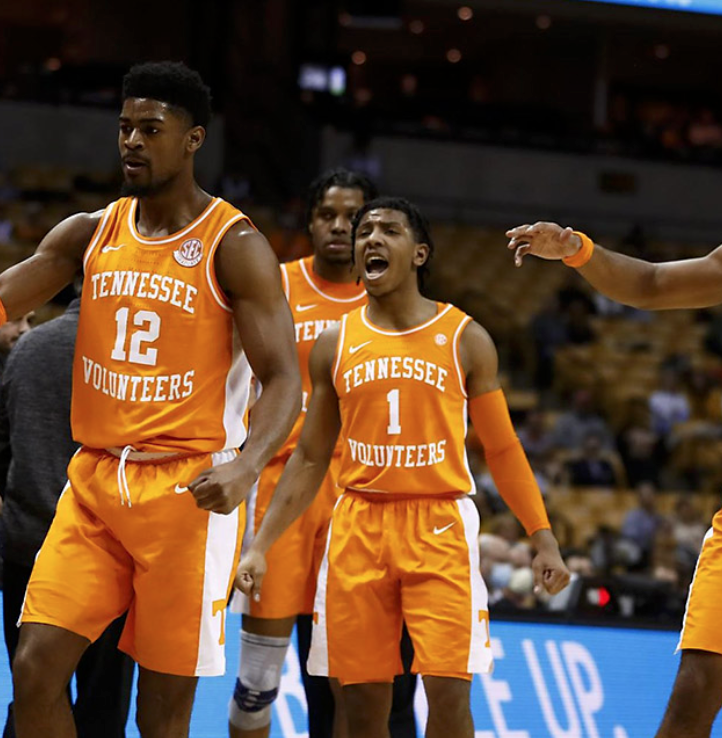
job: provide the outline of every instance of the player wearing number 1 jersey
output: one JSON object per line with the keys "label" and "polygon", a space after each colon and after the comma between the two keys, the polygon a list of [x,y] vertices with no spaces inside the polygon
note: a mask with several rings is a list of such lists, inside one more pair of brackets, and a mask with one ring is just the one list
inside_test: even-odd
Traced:
{"label": "player wearing number 1 jersey", "polygon": [[392,679],[400,668],[398,637],[404,619],[415,648],[414,670],[423,675],[429,706],[426,738],[473,738],[474,732],[469,705],[470,674],[488,671],[491,665],[486,591],[478,567],[478,515],[467,495],[474,491],[464,452],[468,412],[486,450],[487,459],[498,488],[524,525],[538,551],[533,564],[537,583],[556,593],[570,578],[551,532],[539,490],[512,427],[503,394],[498,385],[496,352],[487,332],[454,307],[423,298],[418,285],[433,246],[423,216],[406,200],[382,197],[361,208],[354,224],[355,253],[369,296],[369,306],[349,313],[338,328],[327,329],[315,345],[310,362],[314,393],[299,443],[286,467],[259,533],[238,567],[237,585],[262,601],[266,550],[314,496],[340,435],[343,446],[339,484],[344,490],[334,510],[314,603],[314,629],[308,672],[336,676],[343,684],[351,738],[386,738]]}
{"label": "player wearing number 1 jersey", "polygon": [[[49,232],[33,257],[0,275],[1,314],[12,318],[48,300],[83,269],[85,276],[74,364],[72,411],[73,435],[82,445],[68,468],[68,481],[50,530],[33,569],[21,617],[20,641],[14,662],[16,732],[19,738],[75,736],[66,684],[84,650],[121,612],[129,611],[121,645],[140,665],[137,721],[143,738],[187,735],[197,676],[221,674],[224,669],[225,611],[245,518],[242,503],[259,473],[289,432],[300,405],[300,387],[289,311],[283,295],[278,265],[266,242],[241,211],[199,189],[193,177],[193,157],[202,144],[210,112],[210,95],[200,77],[182,64],[165,62],[135,66],[124,79],[119,138],[126,195],[99,213],[73,216]],[[243,424],[252,370],[264,384],[254,427],[248,438]]]}

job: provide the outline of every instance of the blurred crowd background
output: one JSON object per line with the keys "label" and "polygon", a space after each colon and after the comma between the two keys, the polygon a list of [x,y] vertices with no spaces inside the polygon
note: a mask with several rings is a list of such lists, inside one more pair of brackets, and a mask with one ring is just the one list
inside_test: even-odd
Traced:
{"label": "blurred crowd background", "polygon": [[[490,589],[493,611],[561,618],[623,618],[678,625],[701,542],[720,501],[722,477],[722,309],[654,314],[618,305],[592,292],[572,269],[528,259],[516,270],[504,238],[505,227],[549,218],[584,229],[606,246],[656,262],[705,254],[722,234],[721,184],[722,144],[722,16],[571,0],[457,1],[445,0],[220,0],[203,3],[129,0],[118,6],[84,0],[38,1],[0,5],[0,265],[4,268],[29,255],[48,229],[71,212],[100,209],[119,194],[115,140],[122,74],[133,61],[178,58],[198,69],[213,89],[216,115],[199,169],[202,184],[250,213],[282,261],[306,255],[311,247],[305,232],[305,188],[321,169],[338,164],[365,171],[388,193],[412,198],[431,216],[437,245],[429,294],[462,307],[489,330],[499,349],[503,381],[517,429],[539,481],[575,581],[566,593],[549,601],[534,596],[530,549],[520,528],[499,498],[473,433],[468,444],[483,521],[481,566]],[[70,291],[36,316],[39,321],[57,313],[71,298]]]}

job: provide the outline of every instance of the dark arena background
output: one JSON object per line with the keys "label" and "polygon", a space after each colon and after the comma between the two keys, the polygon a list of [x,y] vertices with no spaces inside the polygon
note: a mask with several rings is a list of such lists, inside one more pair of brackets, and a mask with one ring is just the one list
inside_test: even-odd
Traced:
{"label": "dark arena background", "polygon": [[[649,738],[658,727],[679,661],[675,648],[699,548],[719,503],[722,480],[722,310],[648,312],[619,305],[597,294],[571,269],[529,257],[516,269],[503,232],[514,225],[548,219],[583,230],[604,246],[654,262],[707,254],[722,238],[722,0],[468,0],[225,0],[104,3],[91,0],[37,0],[0,4],[0,264],[3,269],[27,257],[50,228],[71,212],[99,210],[118,196],[121,179],[116,141],[121,79],[130,64],[151,59],[180,59],[200,72],[214,93],[214,116],[198,165],[200,184],[249,213],[283,262],[309,253],[304,197],[307,184],[322,170],[339,165],[367,172],[385,193],[408,197],[430,217],[437,246],[427,292],[468,312],[487,329],[498,346],[502,379],[517,430],[536,474],[573,579],[569,588],[551,600],[533,594],[528,544],[496,490],[472,430],[467,445],[482,521],[480,565],[490,593],[495,672],[474,680],[472,696],[477,738]],[[228,614],[227,677],[201,681],[190,735],[199,738],[225,735],[228,703],[237,665],[239,616]],[[306,711],[295,653],[290,655],[274,711],[272,736],[305,737]],[[64,293],[36,316],[39,322],[60,313],[71,296]],[[12,695],[6,660],[0,683],[2,710]],[[426,707],[421,687],[415,704],[421,725]],[[131,714],[127,735],[138,735]]]}

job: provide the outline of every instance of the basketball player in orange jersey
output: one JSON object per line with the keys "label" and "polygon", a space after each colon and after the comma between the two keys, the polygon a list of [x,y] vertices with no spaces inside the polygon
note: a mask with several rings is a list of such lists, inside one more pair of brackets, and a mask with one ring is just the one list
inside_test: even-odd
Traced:
{"label": "basketball player in orange jersey", "polygon": [[[225,612],[246,516],[240,506],[261,470],[289,433],[300,407],[300,381],[293,346],[293,330],[276,260],[267,243],[239,210],[201,190],[194,180],[194,156],[203,143],[210,112],[210,93],[198,75],[180,63],[161,62],[133,67],[124,79],[118,139],[127,195],[97,213],[74,215],[51,230],[32,257],[0,275],[1,319],[17,317],[47,301],[84,269],[84,283],[75,358],[71,417],[74,436],[83,445],[68,467],[69,480],[28,584],[14,669],[16,731],[19,738],[67,738],[76,734],[66,692],[68,681],[85,649],[118,615],[129,611],[120,646],[140,664],[137,721],[143,738],[179,738],[187,736],[197,677],[224,673]],[[263,381],[264,391],[255,408],[253,430],[247,438],[243,423],[251,370]]]}
{"label": "basketball player in orange jersey", "polygon": [[[548,260],[563,260],[566,265],[574,268],[596,289],[613,300],[644,310],[655,310],[710,307],[722,304],[722,247],[717,248],[704,257],[657,264],[619,254],[599,246],[583,233],[551,223],[539,222],[532,225],[522,225],[508,231],[509,248],[515,251],[515,262],[518,267],[528,253]],[[722,509],[716,515],[704,541],[691,586],[677,650],[683,651],[674,687],[657,738],[708,738],[717,715],[722,707],[722,630],[719,623],[722,610]]]}
{"label": "basketball player in orange jersey", "polygon": [[[233,697],[229,705],[229,733],[232,738],[266,738],[270,733],[271,705],[278,695],[282,669],[294,624],[299,618],[299,645],[303,627],[310,637],[310,624],[316,580],[332,510],[339,493],[334,482],[340,457],[336,455],[323,484],[323,490],[310,508],[281,538],[269,552],[270,572],[266,580],[263,602],[258,602],[239,596],[234,599],[232,609],[243,612],[240,664]],[[359,283],[352,263],[351,244],[352,219],[363,203],[376,196],[376,188],[365,176],[337,168],[323,174],[309,188],[307,224],[313,247],[313,255],[281,266],[283,286],[294,317],[296,344],[303,385],[302,411],[290,436],[262,473],[249,499],[246,541],[248,546],[259,526],[284,467],[298,440],[311,393],[311,382],[308,372],[308,357],[316,339],[325,328],[338,322],[345,313],[367,302],[366,289]],[[322,685],[316,681],[305,684],[308,706],[310,738],[330,737],[334,712],[333,699],[327,683]],[[305,655],[299,649],[299,657],[305,672]]]}
{"label": "basketball player in orange jersey", "polygon": [[479,571],[477,510],[468,496],[474,488],[465,453],[467,411],[485,448],[488,463],[498,488],[527,531],[538,552],[533,562],[536,584],[553,593],[560,591],[570,579],[550,527],[539,490],[512,426],[504,396],[498,384],[496,350],[486,331],[455,307],[423,298],[419,285],[433,248],[426,222],[415,207],[403,199],[380,198],[361,208],[354,223],[355,254],[369,295],[369,306],[347,314],[339,327],[327,329],[318,340],[309,360],[314,392],[299,443],[285,469],[258,534],[239,565],[236,584],[262,603],[266,552],[283,531],[310,504],[326,472],[339,434],[343,448],[338,484],[345,490],[335,506],[317,588],[309,672],[336,676],[343,685],[351,738],[386,738],[392,679],[400,667],[398,643],[402,619],[406,621],[415,649],[414,670],[423,675],[429,706],[426,738],[473,738],[474,732],[469,703],[471,674],[490,670],[492,660],[488,629],[487,593]]}
{"label": "basketball player in orange jersey", "polygon": [[[344,735],[345,719],[341,710],[335,710],[328,680],[318,677],[308,678],[306,670],[316,580],[332,510],[340,491],[335,485],[341,450],[338,446],[321,490],[310,509],[306,511],[269,551],[269,572],[264,583],[264,599],[260,602],[238,597],[233,602],[233,609],[244,611],[239,672],[229,710],[229,731],[231,738],[264,738],[269,735],[272,703],[278,695],[282,667],[294,622],[298,628],[299,655],[308,705],[309,738],[331,738],[336,717],[336,736]],[[352,263],[351,234],[353,216],[365,202],[376,196],[375,186],[362,175],[342,169],[335,169],[323,174],[310,185],[308,199],[307,225],[313,246],[313,255],[281,266],[284,288],[294,316],[297,347],[303,383],[303,407],[293,431],[282,448],[261,474],[256,489],[249,499],[246,544],[250,545],[253,535],[258,528],[284,467],[297,443],[311,392],[311,381],[308,371],[308,357],[317,337],[328,326],[337,323],[345,312],[367,303],[366,289],[358,284],[358,277]],[[392,738],[417,735],[413,713],[414,675],[406,674],[395,680],[391,727]],[[409,663],[408,640],[403,640],[404,655]]]}

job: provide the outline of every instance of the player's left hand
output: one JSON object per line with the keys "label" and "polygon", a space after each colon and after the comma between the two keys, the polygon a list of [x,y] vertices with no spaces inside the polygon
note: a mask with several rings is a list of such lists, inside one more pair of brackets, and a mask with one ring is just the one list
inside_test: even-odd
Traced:
{"label": "player's left hand", "polygon": [[534,577],[534,590],[535,594],[541,593],[542,587],[549,595],[554,595],[561,591],[569,584],[570,574],[558,550],[544,549],[539,551],[533,559],[532,566]]}
{"label": "player's left hand", "polygon": [[233,460],[210,468],[203,471],[192,481],[187,486],[194,497],[199,508],[213,512],[227,515],[237,508],[247,497],[257,477],[257,472],[244,463],[242,455]]}

